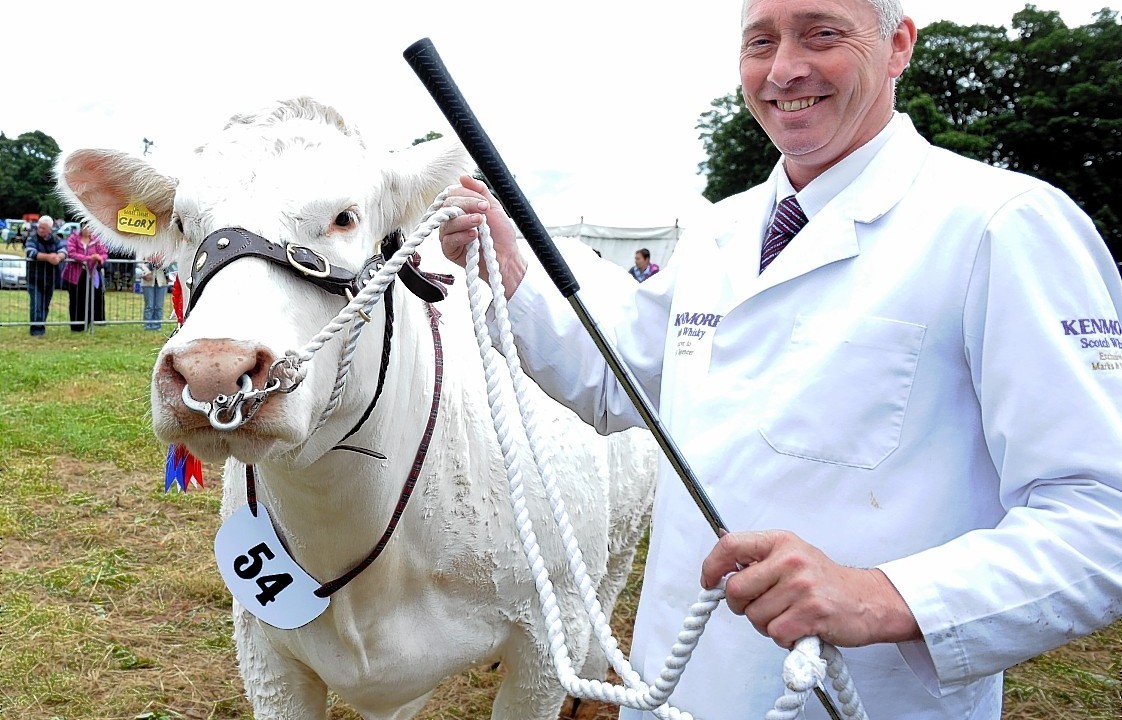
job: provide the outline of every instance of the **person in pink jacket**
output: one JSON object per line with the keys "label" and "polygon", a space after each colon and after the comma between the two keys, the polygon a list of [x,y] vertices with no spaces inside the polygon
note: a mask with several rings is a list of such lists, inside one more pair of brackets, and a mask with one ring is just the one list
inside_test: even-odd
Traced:
{"label": "person in pink jacket", "polygon": [[108,249],[101,239],[92,233],[88,225],[83,224],[79,231],[71,234],[67,246],[68,260],[64,268],[62,278],[69,295],[69,310],[71,331],[78,332],[88,329],[91,321],[101,322],[105,321],[104,290],[104,280],[102,268],[109,256]]}

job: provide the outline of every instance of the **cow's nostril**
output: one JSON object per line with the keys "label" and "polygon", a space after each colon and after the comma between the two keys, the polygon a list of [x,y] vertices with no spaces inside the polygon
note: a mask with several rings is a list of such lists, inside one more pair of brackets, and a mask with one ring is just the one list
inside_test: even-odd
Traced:
{"label": "cow's nostril", "polygon": [[268,374],[275,360],[275,356],[270,352],[263,348],[259,348],[257,352],[255,365],[248,373],[253,383],[253,387],[257,389],[263,388],[267,382]]}
{"label": "cow's nostril", "polygon": [[[242,388],[241,377],[248,374],[254,388],[261,389],[264,385],[275,356],[268,350],[260,345],[229,340],[206,340],[194,341],[170,352],[166,371],[172,375],[171,380],[181,388],[186,384],[192,397],[201,402],[210,402],[220,395],[233,395]],[[182,378],[182,383],[175,383],[175,374]]]}

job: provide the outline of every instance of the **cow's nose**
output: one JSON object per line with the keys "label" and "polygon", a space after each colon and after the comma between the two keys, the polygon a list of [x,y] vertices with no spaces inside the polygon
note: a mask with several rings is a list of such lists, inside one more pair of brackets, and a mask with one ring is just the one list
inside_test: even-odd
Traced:
{"label": "cow's nose", "polygon": [[160,374],[180,389],[184,384],[189,388],[191,397],[201,402],[210,402],[220,394],[233,395],[241,388],[240,377],[248,375],[255,389],[264,388],[269,370],[275,359],[273,353],[261,345],[222,339],[199,339],[170,351],[165,358]]}

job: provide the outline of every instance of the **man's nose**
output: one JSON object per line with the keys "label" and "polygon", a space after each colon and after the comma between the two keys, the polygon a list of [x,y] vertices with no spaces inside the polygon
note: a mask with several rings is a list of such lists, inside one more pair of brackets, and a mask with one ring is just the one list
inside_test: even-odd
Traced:
{"label": "man's nose", "polygon": [[777,46],[768,77],[768,81],[781,88],[785,88],[794,82],[809,75],[809,66],[805,52],[796,41],[781,40]]}

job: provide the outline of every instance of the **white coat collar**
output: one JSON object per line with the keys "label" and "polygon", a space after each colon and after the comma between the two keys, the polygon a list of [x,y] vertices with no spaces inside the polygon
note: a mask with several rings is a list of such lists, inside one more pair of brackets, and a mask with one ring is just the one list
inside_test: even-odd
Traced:
{"label": "white coat collar", "polygon": [[856,225],[872,223],[890,211],[902,199],[915,180],[931,145],[920,136],[907,116],[901,114],[899,125],[863,170],[819,211],[763,274],[756,276],[753,267],[758,267],[760,243],[775,202],[777,182],[783,171],[781,164],[777,165],[768,181],[718,205],[721,217],[735,220],[724,232],[716,236],[716,244],[733,262],[723,263],[734,291],[733,307],[773,287],[833,263],[856,257],[860,252]]}

